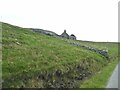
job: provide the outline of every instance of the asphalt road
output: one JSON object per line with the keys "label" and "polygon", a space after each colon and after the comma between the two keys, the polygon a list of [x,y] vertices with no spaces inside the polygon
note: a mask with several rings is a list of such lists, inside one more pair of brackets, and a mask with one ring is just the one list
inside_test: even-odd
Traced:
{"label": "asphalt road", "polygon": [[114,70],[109,80],[106,88],[119,88],[119,90],[120,90],[120,61],[119,63]]}

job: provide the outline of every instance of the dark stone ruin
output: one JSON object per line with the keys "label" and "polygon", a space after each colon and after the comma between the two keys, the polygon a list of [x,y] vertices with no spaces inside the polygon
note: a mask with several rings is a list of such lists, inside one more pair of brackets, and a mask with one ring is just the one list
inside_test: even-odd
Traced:
{"label": "dark stone ruin", "polygon": [[64,31],[61,35],[61,37],[69,39],[76,40],[76,36],[73,34],[72,34],[69,36],[66,32],[66,30],[64,30]]}

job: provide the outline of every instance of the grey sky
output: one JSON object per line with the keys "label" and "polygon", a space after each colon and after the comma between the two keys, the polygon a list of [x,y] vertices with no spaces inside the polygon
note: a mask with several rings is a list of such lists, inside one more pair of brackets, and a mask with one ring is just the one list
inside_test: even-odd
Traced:
{"label": "grey sky", "polygon": [[0,21],[6,22],[12,24],[24,27],[39,28],[53,31],[57,33],[57,34],[61,34],[64,30],[65,29],[67,30],[68,34],[75,34],[79,40],[98,41],[109,41],[114,42],[118,41],[118,1],[120,0],[0,0]]}

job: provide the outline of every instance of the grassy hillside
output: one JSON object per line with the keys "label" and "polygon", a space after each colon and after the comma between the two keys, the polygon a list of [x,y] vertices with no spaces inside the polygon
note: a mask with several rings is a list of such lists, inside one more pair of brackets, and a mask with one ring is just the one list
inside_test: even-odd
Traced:
{"label": "grassy hillside", "polygon": [[76,42],[82,43],[88,45],[94,46],[98,48],[108,48],[110,53],[110,60],[108,60],[100,55],[94,52],[89,51],[79,47],[77,47],[66,42],[63,39],[45,35],[38,33],[32,32],[31,30],[22,28],[20,27],[14,26],[4,23],[2,25],[2,58],[3,64],[2,62],[3,78],[4,82],[3,83],[3,87],[80,87],[80,86],[84,79],[94,74],[99,71],[116,57],[118,56],[118,51],[117,44],[111,43],[96,43],[92,44],[90,41],[89,43],[77,41]]}
{"label": "grassy hillside", "polygon": [[95,42],[83,41],[79,40],[75,41],[71,40],[67,40],[69,41],[79,43],[79,44],[91,47],[96,48],[101,50],[105,50],[108,49],[109,54],[109,58],[118,57],[118,43],[113,42],[109,43],[111,42]]}

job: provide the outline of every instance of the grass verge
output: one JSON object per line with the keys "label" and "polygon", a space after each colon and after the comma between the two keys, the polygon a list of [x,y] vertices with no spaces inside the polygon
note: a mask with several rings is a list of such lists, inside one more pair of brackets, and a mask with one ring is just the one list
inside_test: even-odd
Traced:
{"label": "grass verge", "polygon": [[109,79],[109,78],[111,75],[116,66],[116,65],[118,62],[118,60],[113,61],[115,62],[110,63],[106,66],[99,72],[94,75],[89,79],[85,80],[81,86],[79,87],[82,88],[105,88]]}

